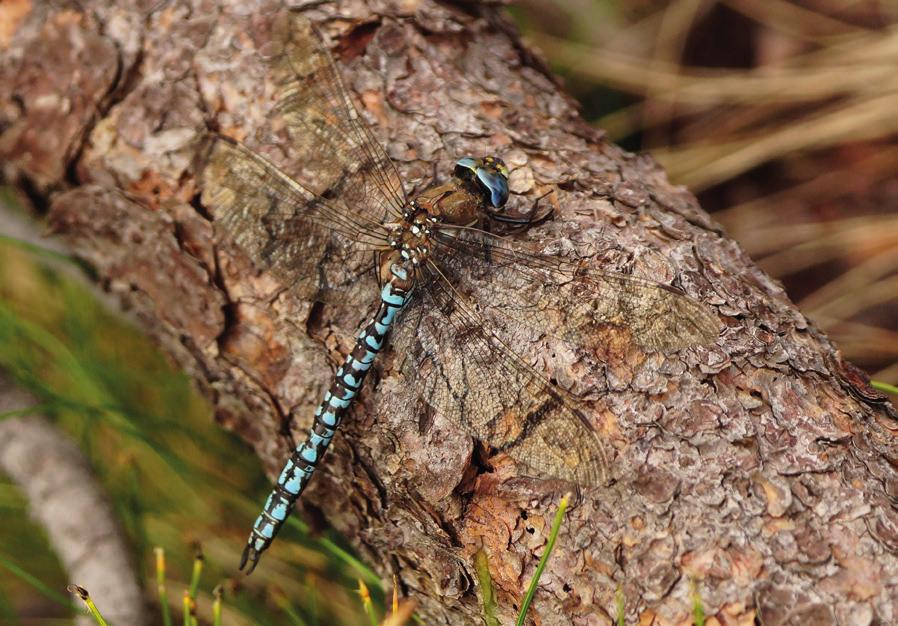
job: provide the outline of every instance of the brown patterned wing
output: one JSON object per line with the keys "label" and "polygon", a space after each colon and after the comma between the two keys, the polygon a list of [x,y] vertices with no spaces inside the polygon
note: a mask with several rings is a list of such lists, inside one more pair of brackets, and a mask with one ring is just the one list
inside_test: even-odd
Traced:
{"label": "brown patterned wing", "polygon": [[272,112],[272,129],[287,129],[290,143],[283,148],[298,174],[294,178],[242,144],[222,136],[211,137],[204,176],[204,202],[213,209],[217,228],[247,252],[258,267],[270,271],[305,297],[355,304],[374,300],[374,281],[362,287],[360,277],[368,279],[374,258],[368,252],[390,246],[384,221],[401,215],[406,199],[397,171],[356,110],[320,34],[305,17],[294,11],[283,11],[274,18],[270,41],[260,52],[276,85],[275,102]]}
{"label": "brown patterned wing", "polygon": [[400,217],[407,201],[397,170],[356,109],[336,66],[318,30],[300,13],[286,10],[276,19],[273,29],[272,43],[262,52],[270,66],[277,88],[274,115],[279,116],[288,130],[297,152],[303,157],[302,164],[307,179],[321,183],[316,189],[323,195],[338,199],[355,212],[364,212],[368,219],[378,222]]}
{"label": "brown patterned wing", "polygon": [[587,486],[603,485],[607,476],[608,456],[604,445],[579,404],[562,389],[551,383],[530,366],[495,334],[469,303],[465,302],[441,276],[436,275],[417,292],[418,299],[405,314],[395,333],[392,346],[404,360],[403,371],[411,390],[446,418],[462,426],[472,435],[520,462],[538,476],[556,478]]}
{"label": "brown patterned wing", "polygon": [[[335,299],[343,301],[354,294],[359,303],[373,303],[374,286],[361,284],[372,267],[372,250],[388,245],[387,230],[379,223],[366,221],[363,215],[350,213],[342,206],[326,201],[289,177],[272,163],[234,140],[221,136],[212,136],[209,141],[203,178],[202,202],[213,211],[215,227],[230,241],[242,248],[259,268],[270,271],[305,298],[331,299],[327,294],[340,293]],[[374,283],[369,275],[364,280]]]}
{"label": "brown patterned wing", "polygon": [[719,333],[719,321],[708,308],[674,288],[629,276],[590,269],[529,250],[524,243],[506,240],[475,229],[441,226],[435,236],[429,277],[417,288],[419,301],[407,312],[392,342],[396,351],[407,358],[403,370],[414,390],[439,413],[463,426],[473,435],[518,460],[538,475],[559,478],[583,485],[601,485],[607,474],[609,451],[579,402],[531,366],[531,361],[516,349],[521,323],[546,335],[590,350],[606,337],[600,328],[610,324],[628,329],[635,343],[650,351],[666,351],[712,343]]}
{"label": "brown patterned wing", "polygon": [[713,344],[720,333],[720,324],[716,315],[706,306],[673,287],[639,278],[583,266],[558,257],[546,256],[528,249],[524,243],[501,238],[476,229],[442,228],[436,238],[435,258],[439,259],[443,271],[453,277],[463,272],[476,278],[461,287],[487,316],[507,317],[554,337],[589,350],[602,340],[601,327],[610,325],[628,329],[635,343],[648,351],[671,352],[687,347]]}

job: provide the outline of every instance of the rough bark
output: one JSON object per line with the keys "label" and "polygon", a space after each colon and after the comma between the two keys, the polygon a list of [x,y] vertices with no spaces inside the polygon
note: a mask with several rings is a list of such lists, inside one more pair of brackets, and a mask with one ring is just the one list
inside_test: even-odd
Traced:
{"label": "rough bark", "polygon": [[[723,624],[890,624],[898,621],[898,428],[893,411],[769,279],[721,232],[685,190],[671,186],[652,158],[627,154],[580,120],[573,104],[492,6],[350,0],[311,8],[331,37],[350,88],[406,178],[423,183],[461,154],[500,153],[512,168],[513,205],[525,210],[542,197],[555,208],[552,219],[529,235],[620,270],[676,283],[719,312],[724,329],[715,346],[664,357],[614,343],[595,360],[568,349],[543,365],[588,399],[593,419],[615,452],[612,485],[578,494],[536,598],[532,619],[538,624],[608,624],[615,613],[615,589],[623,587],[628,624],[679,624],[691,620],[691,581],[696,579],[706,612]],[[200,0],[189,2],[39,4],[24,12],[0,45],[0,148],[7,175],[49,211],[49,223],[122,299],[215,402],[219,422],[252,442],[273,477],[286,455],[283,420],[294,415],[293,433],[301,432],[341,356],[347,353],[362,312],[304,302],[214,236],[208,210],[198,202],[196,148],[207,123],[259,142],[275,142],[266,117],[265,67],[256,51],[265,45],[273,3]],[[497,589],[502,623],[508,623],[538,560],[563,484],[519,478],[515,464],[496,456],[484,472],[470,439],[439,419],[423,429],[418,408],[397,402],[395,360],[387,357],[303,500],[348,537],[384,574],[395,573],[429,623],[480,623],[474,554],[483,548]]]}

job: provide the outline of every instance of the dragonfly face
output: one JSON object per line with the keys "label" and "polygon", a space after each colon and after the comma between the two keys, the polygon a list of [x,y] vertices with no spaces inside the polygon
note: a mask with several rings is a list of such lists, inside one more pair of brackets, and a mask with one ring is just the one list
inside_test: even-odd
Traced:
{"label": "dragonfly face", "polygon": [[439,223],[461,226],[479,226],[498,209],[504,206],[508,198],[508,170],[504,162],[498,157],[488,156],[483,158],[463,157],[456,162],[452,179],[447,183],[431,187],[419,194],[403,214],[406,223],[411,224],[412,218],[420,212],[425,213]]}

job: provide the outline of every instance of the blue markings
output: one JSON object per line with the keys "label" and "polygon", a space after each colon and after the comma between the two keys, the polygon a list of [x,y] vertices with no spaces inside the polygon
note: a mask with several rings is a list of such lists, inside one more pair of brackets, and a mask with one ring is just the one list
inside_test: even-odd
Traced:
{"label": "blue markings", "polygon": [[329,403],[330,403],[331,407],[335,408],[347,408],[351,403],[351,398],[343,399],[332,396]]}
{"label": "blue markings", "polygon": [[474,171],[480,166],[480,160],[469,157],[465,157],[456,161],[456,165]]}
{"label": "blue markings", "polygon": [[397,308],[389,307],[386,312],[383,318],[382,322],[387,325],[391,325],[394,320],[395,316],[399,309]]}
{"label": "blue markings", "polygon": [[478,178],[488,190],[490,194],[490,201],[493,207],[500,208],[507,202],[509,192],[507,178],[498,172],[490,171],[484,168],[478,168],[476,172]]}
{"label": "blue markings", "polygon": [[308,442],[311,445],[317,448],[318,447],[326,448],[332,440],[334,434],[332,431],[323,435],[313,432],[310,435]]}
{"label": "blue markings", "polygon": [[[288,517],[295,501],[315,471],[315,467],[331,442],[340,423],[342,413],[350,406],[383,345],[398,312],[406,302],[408,295],[387,282],[382,289],[380,306],[375,320],[363,329],[358,336],[356,347],[337,370],[334,386],[326,392],[322,401],[315,409],[315,425],[304,443],[298,446],[278,477],[278,486],[265,503],[263,513],[256,521],[245,552],[255,562],[263,551],[267,549],[278,530]],[[394,264],[391,268],[392,275],[399,279],[405,280],[409,273],[403,266]],[[353,356],[363,350],[364,354],[359,358]]]}
{"label": "blue markings", "polygon": [[268,515],[276,521],[281,522],[285,520],[289,510],[289,503],[282,498],[281,494],[273,493],[269,497],[264,508]]}
{"label": "blue markings", "polygon": [[381,293],[381,297],[382,301],[390,305],[397,306],[401,306],[405,301],[405,296],[403,295],[394,293],[392,284],[388,282],[384,286]]}
{"label": "blue markings", "polygon": [[305,477],[301,474],[293,473],[286,481],[280,481],[279,484],[289,493],[293,495],[297,495],[300,493]]}
{"label": "blue markings", "polygon": [[260,515],[255,524],[256,529],[261,536],[268,540],[272,539],[274,535],[274,525],[269,522],[264,516]]}
{"label": "blue markings", "polygon": [[316,449],[305,444],[303,444],[302,448],[299,452],[299,456],[306,461],[311,464],[315,464],[318,458],[318,454]]}
{"label": "blue markings", "polygon": [[333,412],[329,411],[320,415],[320,421],[326,426],[330,428],[334,428],[338,425],[338,421],[336,416]]}
{"label": "blue markings", "polygon": [[392,264],[390,270],[392,274],[402,280],[406,280],[408,275],[406,269],[401,266],[397,264]]}
{"label": "blue markings", "polygon": [[370,367],[376,357],[376,353],[370,350],[366,350],[364,357],[355,361],[360,365],[359,369],[363,371],[367,371]]}
{"label": "blue markings", "polygon": [[353,373],[347,372],[344,373],[344,369],[342,366],[337,373],[337,377],[343,385],[346,390],[346,392],[343,397],[346,398],[350,398],[354,397],[356,391],[362,383],[363,378]]}
{"label": "blue markings", "polygon": [[270,513],[273,518],[279,522],[284,522],[289,512],[288,507],[285,502],[281,502],[271,510]]}

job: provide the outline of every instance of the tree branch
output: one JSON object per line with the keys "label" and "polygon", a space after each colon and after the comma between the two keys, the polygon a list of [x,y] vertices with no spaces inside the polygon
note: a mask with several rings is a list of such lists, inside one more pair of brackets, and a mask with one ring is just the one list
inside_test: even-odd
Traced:
{"label": "tree branch", "polygon": [[[681,623],[691,616],[690,579],[697,579],[706,612],[725,624],[887,623],[898,613],[898,541],[896,424],[889,405],[844,363],[831,343],[793,307],[781,289],[726,238],[686,191],[672,186],[652,159],[623,152],[578,118],[575,106],[523,45],[494,6],[421,3],[316,5],[308,12],[331,37],[349,86],[406,180],[422,185],[462,154],[500,153],[512,169],[512,207],[526,212],[540,197],[554,208],[553,218],[525,235],[600,265],[680,286],[718,311],[726,328],[714,346],[667,356],[645,354],[615,335],[594,355],[558,348],[542,365],[589,404],[593,421],[615,452],[612,486],[583,491],[573,504],[533,606],[541,624],[608,623],[615,613],[615,590],[624,587],[628,623]],[[261,56],[275,2],[198,1],[149,5],[87,2],[67,11],[39,3],[17,27],[0,61],[0,147],[8,177],[30,191],[38,207],[49,201],[51,226],[143,320],[148,328],[216,403],[218,420],[251,441],[273,476],[288,451],[280,430],[287,415],[297,417],[292,431],[300,437],[336,364],[349,349],[362,313],[335,305],[312,307],[270,276],[257,274],[240,251],[217,238],[198,194],[197,147],[208,123],[256,144],[295,174],[303,163],[270,124],[267,71]],[[479,623],[473,554],[485,550],[504,622],[509,621],[544,547],[554,509],[565,486],[518,477],[519,467],[498,455],[484,472],[470,438],[438,416],[425,425],[418,407],[400,400],[401,380],[390,357],[382,362],[377,389],[367,389],[302,502],[322,515],[419,600],[427,623]]]}

